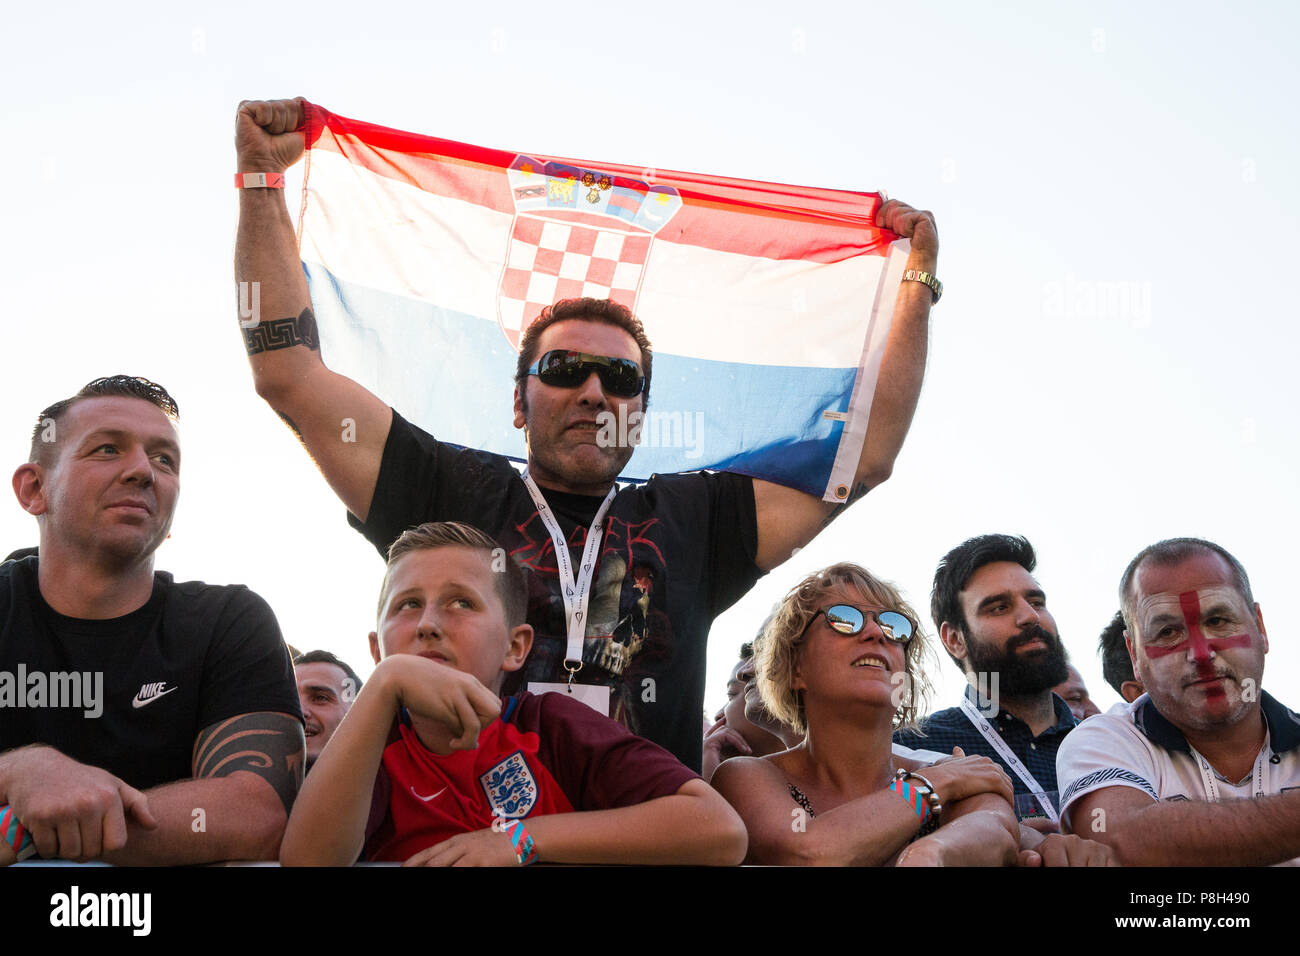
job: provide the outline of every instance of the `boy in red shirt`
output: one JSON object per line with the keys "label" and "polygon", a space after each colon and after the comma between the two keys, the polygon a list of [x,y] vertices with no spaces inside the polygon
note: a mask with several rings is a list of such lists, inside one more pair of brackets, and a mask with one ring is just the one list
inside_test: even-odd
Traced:
{"label": "boy in red shirt", "polygon": [[498,695],[504,675],[524,665],[534,633],[524,622],[526,593],[521,571],[485,534],[466,524],[437,521],[407,531],[392,545],[380,600],[378,630],[369,637],[376,668],[318,760],[294,806],[280,851],[282,864],[347,865],[359,859],[401,861],[409,865],[515,865],[534,861],[600,864],[738,864],[748,843],[742,822],[721,797],[669,753],[563,693]]}

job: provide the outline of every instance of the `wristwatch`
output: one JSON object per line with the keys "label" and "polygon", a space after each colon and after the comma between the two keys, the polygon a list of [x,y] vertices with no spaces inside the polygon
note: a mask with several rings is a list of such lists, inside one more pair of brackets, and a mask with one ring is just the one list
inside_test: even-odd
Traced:
{"label": "wristwatch", "polygon": [[907,281],[914,281],[922,283],[931,289],[932,295],[932,305],[939,301],[943,292],[943,284],[933,275],[924,271],[909,269],[903,273],[902,280]]}

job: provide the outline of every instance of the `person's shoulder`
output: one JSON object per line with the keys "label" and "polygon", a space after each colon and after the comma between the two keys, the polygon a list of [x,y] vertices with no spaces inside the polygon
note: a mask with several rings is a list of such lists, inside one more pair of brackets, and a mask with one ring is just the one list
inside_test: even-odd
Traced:
{"label": "person's shoulder", "polygon": [[37,579],[38,559],[32,554],[21,557],[10,556],[0,563],[0,607],[7,606],[12,599],[22,603],[22,596]]}
{"label": "person's shoulder", "polygon": [[651,475],[644,483],[635,483],[622,487],[615,501],[615,508],[625,509],[632,506],[657,512],[662,511],[682,515],[684,520],[707,521],[710,514],[720,507],[743,507],[744,502],[753,500],[752,478],[742,475],[728,472],[694,471]]}
{"label": "person's shoulder", "polygon": [[784,783],[787,775],[775,759],[779,754],[760,756],[735,756],[721,762],[714,774],[714,781],[718,779],[719,773],[723,773],[723,767],[727,768],[722,779],[775,780]]}
{"label": "person's shoulder", "polygon": [[949,707],[932,713],[923,720],[928,723],[932,722],[938,725],[951,726],[970,722],[961,707]]}
{"label": "person's shoulder", "polygon": [[1142,704],[1147,699],[1144,695],[1130,703],[1118,704],[1105,712],[1092,715],[1077,723],[1071,735],[1086,731],[1091,733],[1102,732],[1114,732],[1118,730],[1136,731],[1136,716]]}
{"label": "person's shoulder", "polygon": [[535,732],[544,737],[551,737],[564,728],[577,725],[594,726],[615,734],[632,734],[622,724],[595,710],[590,706],[564,693],[552,692],[537,694],[526,691],[521,691],[514,695],[516,702],[507,718],[522,730]]}
{"label": "person's shoulder", "polygon": [[224,584],[215,584],[200,580],[176,581],[173,575],[166,571],[155,571],[155,585],[168,595],[183,599],[206,599],[227,601],[237,599],[250,599],[259,601],[263,600],[246,585],[238,583]]}
{"label": "person's shoulder", "polygon": [[1085,794],[1110,787],[1130,787],[1141,791],[1153,800],[1160,800],[1172,784],[1178,786],[1179,773],[1174,768],[1178,758],[1145,733],[1134,721],[1146,697],[1141,697],[1132,704],[1087,718],[1064,737],[1057,753],[1057,774],[1062,812]]}
{"label": "person's shoulder", "polygon": [[656,766],[659,762],[681,768],[683,772],[689,773],[676,755],[660,744],[636,734],[621,722],[562,692],[556,691],[535,695],[523,690],[512,698],[518,702],[513,706],[507,701],[504,719],[513,723],[519,731],[536,733],[547,753],[600,754],[602,759],[614,755],[619,761],[630,759]]}
{"label": "person's shoulder", "polygon": [[0,564],[0,580],[7,580],[21,581],[35,576],[39,565],[34,549],[22,549],[5,558]]}
{"label": "person's shoulder", "polygon": [[1284,704],[1267,691],[1261,691],[1261,706],[1271,734],[1275,738],[1274,747],[1282,746],[1290,749],[1300,746],[1300,713]]}
{"label": "person's shoulder", "polygon": [[396,450],[408,449],[412,446],[447,457],[464,466],[484,468],[513,469],[510,459],[504,455],[440,440],[393,409],[388,441],[390,447]]}
{"label": "person's shoulder", "polygon": [[273,610],[265,599],[246,585],[238,583],[224,584],[214,584],[199,580],[177,582],[169,571],[155,571],[155,595],[161,593],[164,606],[170,611],[216,620],[249,613],[274,616]]}
{"label": "person's shoulder", "polygon": [[891,752],[901,765],[908,765],[907,769],[916,770],[926,766],[930,766],[952,755],[940,751],[922,748],[914,748],[898,742],[894,742],[891,747]]}
{"label": "person's shoulder", "polygon": [[752,486],[753,479],[748,476],[733,472],[721,471],[685,471],[673,473],[654,473],[641,487],[648,491],[660,489],[680,490],[713,487],[735,487]]}
{"label": "person's shoulder", "polygon": [[6,576],[27,573],[36,573],[39,559],[35,549],[21,549],[8,555],[0,564],[0,573]]}
{"label": "person's shoulder", "polygon": [[1129,741],[1135,743],[1144,743],[1150,748],[1157,745],[1148,740],[1135,723],[1135,715],[1144,697],[1130,704],[1117,705],[1106,712],[1091,716],[1080,722],[1061,740],[1058,756],[1062,760],[1069,760],[1072,755],[1086,749],[1112,746],[1119,741]]}
{"label": "person's shoulder", "polygon": [[1057,720],[1055,726],[1049,729],[1048,733],[1055,733],[1061,735],[1067,734],[1080,723],[1071,710],[1069,706],[1062,697],[1054,692],[1050,692],[1054,710]]}
{"label": "person's shoulder", "polygon": [[895,738],[902,736],[919,737],[934,730],[950,730],[956,728],[966,728],[970,726],[969,720],[960,707],[950,707],[930,714],[921,719],[914,728],[906,729],[896,732]]}

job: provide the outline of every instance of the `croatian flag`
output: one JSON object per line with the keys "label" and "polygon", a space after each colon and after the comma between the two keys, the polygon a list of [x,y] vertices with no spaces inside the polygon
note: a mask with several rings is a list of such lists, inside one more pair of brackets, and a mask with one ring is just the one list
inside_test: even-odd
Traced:
{"label": "croatian flag", "polygon": [[705,469],[737,471],[838,501],[848,496],[865,435],[875,383],[906,258],[907,242],[872,224],[881,195],[765,183],[483,148],[353,121],[311,105],[305,123],[308,145],[299,246],[329,367],[354,379],[442,441],[525,459],[523,433],[513,427],[512,384],[520,333],[549,303],[581,295],[613,299],[629,307],[643,322],[654,349],[652,398],[624,479],[640,481],[653,474]]}

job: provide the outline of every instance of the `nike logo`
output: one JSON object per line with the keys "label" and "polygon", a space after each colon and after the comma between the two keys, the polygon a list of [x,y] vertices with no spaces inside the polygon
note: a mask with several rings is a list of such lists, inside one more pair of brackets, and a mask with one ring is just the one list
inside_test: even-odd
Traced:
{"label": "nike logo", "polygon": [[132,702],[133,708],[138,709],[151,703],[177,689],[175,687],[164,689],[166,682],[144,683]]}
{"label": "nike logo", "polygon": [[409,789],[413,795],[422,801],[429,802],[438,797],[441,793],[445,792],[446,787],[434,794],[426,797],[419,794],[415,791],[412,785]]}

